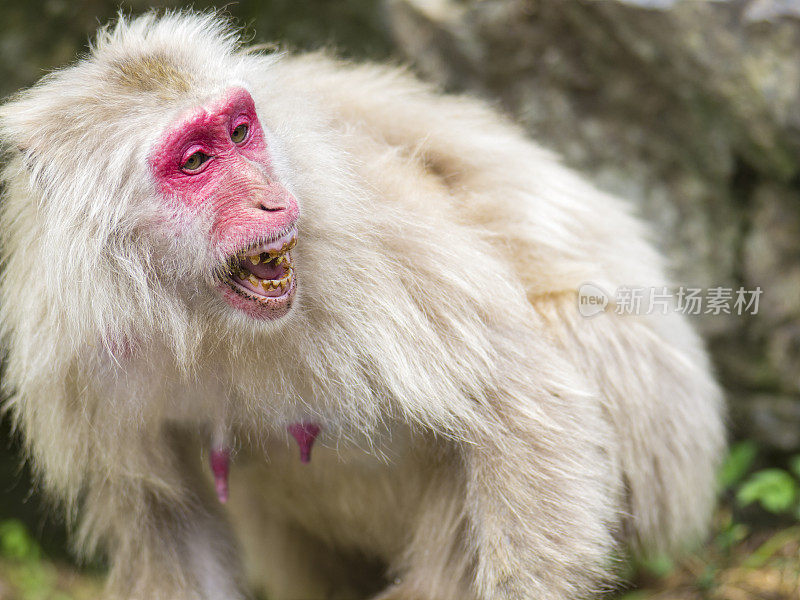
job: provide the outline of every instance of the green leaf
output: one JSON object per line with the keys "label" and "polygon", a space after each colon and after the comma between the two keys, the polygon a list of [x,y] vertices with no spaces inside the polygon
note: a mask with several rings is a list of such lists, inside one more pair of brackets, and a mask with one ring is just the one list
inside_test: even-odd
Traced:
{"label": "green leaf", "polygon": [[716,545],[724,551],[729,550],[737,544],[746,538],[750,531],[748,526],[744,524],[732,523],[731,525],[721,530],[716,536],[715,541]]}
{"label": "green leaf", "polygon": [[714,588],[716,581],[716,568],[712,565],[706,565],[701,574],[696,578],[695,585],[701,590],[709,591]]}
{"label": "green leaf", "polygon": [[41,554],[37,543],[29,534],[24,524],[20,520],[12,519],[0,522],[0,553],[3,557],[19,560],[31,560],[39,558]]}
{"label": "green leaf", "polygon": [[755,473],[746,481],[742,485],[737,493],[737,500],[741,506],[745,506],[757,501],[765,510],[774,513],[784,512],[792,508],[798,493],[798,483],[788,472],[781,469],[774,468],[759,471]]}
{"label": "green leaf", "polygon": [[659,578],[663,578],[673,571],[675,566],[671,558],[665,554],[656,554],[658,555],[651,556],[641,559],[640,565],[643,567],[653,575]]}
{"label": "green leaf", "polygon": [[757,445],[752,441],[747,440],[739,443],[732,447],[727,458],[720,471],[719,480],[722,489],[727,489],[740,482],[751,467],[757,455]]}
{"label": "green leaf", "polygon": [[778,532],[772,536],[760,546],[756,549],[743,561],[742,566],[749,569],[760,569],[778,552],[789,544],[794,544],[800,535],[800,527],[795,526]]}
{"label": "green leaf", "polygon": [[799,480],[800,478],[800,455],[796,455],[790,459],[790,469]]}

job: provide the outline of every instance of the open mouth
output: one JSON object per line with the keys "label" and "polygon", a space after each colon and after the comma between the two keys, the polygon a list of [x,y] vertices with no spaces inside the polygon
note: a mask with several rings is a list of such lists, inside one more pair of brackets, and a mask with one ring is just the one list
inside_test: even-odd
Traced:
{"label": "open mouth", "polygon": [[225,286],[225,295],[229,303],[257,318],[276,318],[288,311],[296,288],[294,271],[291,258],[291,251],[296,243],[296,230],[292,228],[290,232],[272,241],[248,248],[237,253],[228,261],[228,272],[223,282]]}

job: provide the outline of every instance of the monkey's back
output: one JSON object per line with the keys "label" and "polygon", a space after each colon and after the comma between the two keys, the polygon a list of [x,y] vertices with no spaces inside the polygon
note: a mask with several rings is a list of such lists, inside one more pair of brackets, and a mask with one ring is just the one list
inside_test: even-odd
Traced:
{"label": "monkey's back", "polygon": [[[589,387],[615,437],[604,450],[611,458],[612,503],[619,516],[616,533],[638,547],[666,549],[703,534],[713,502],[715,473],[724,446],[723,403],[702,344],[682,315],[616,315],[612,306],[594,320],[582,317],[578,309],[578,288],[588,282],[610,292],[619,286],[661,286],[670,284],[647,230],[623,201],[600,191],[560,164],[559,159],[528,139],[517,127],[481,102],[467,97],[442,96],[400,70],[373,65],[355,66],[315,54],[281,60],[272,76],[289,84],[284,93],[292,95],[292,81],[314,82],[297,93],[310,95],[346,147],[356,173],[377,195],[372,211],[399,207],[414,219],[445,222],[477,240],[482,251],[491,247],[491,259],[511,272],[534,308],[529,323],[543,336],[554,340]],[[407,258],[409,270],[413,270],[414,244],[390,241],[390,251]]]}

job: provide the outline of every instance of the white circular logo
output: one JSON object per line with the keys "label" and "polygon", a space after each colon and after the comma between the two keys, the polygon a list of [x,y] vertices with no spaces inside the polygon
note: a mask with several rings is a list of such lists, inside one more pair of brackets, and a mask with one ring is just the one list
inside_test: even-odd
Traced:
{"label": "white circular logo", "polygon": [[602,288],[595,284],[588,282],[580,286],[578,292],[578,310],[581,315],[586,318],[590,318],[604,312],[609,302],[609,296]]}

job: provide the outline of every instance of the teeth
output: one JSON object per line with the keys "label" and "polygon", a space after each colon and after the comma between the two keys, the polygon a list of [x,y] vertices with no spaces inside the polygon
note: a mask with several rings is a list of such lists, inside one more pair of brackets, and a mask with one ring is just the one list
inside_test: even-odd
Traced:
{"label": "teeth", "polygon": [[[288,252],[296,246],[296,238],[285,243],[280,249],[266,251],[259,254],[237,254],[236,259],[240,264],[231,264],[232,274],[243,281],[247,281],[256,288],[260,287],[266,292],[274,291],[280,289],[283,294],[291,286],[293,275],[293,270]],[[240,265],[248,261],[253,265],[272,263],[271,266],[283,267],[284,273],[283,278],[276,280],[261,279]]]}
{"label": "teeth", "polygon": [[278,257],[286,253],[296,246],[296,237],[283,245],[280,249],[267,251],[265,254],[268,254],[270,258]]}
{"label": "teeth", "polygon": [[293,270],[291,267],[287,267],[286,273],[283,278],[276,280],[259,279],[254,275],[243,270],[238,271],[237,275],[240,279],[248,281],[255,286],[260,286],[266,289],[276,289],[280,286],[283,290],[290,283],[293,276]]}
{"label": "teeth", "polygon": [[266,292],[272,291],[280,288],[282,292],[286,291],[290,285],[293,275],[291,269],[281,280],[267,280],[257,279],[251,275],[246,279],[255,286],[260,286]]}

